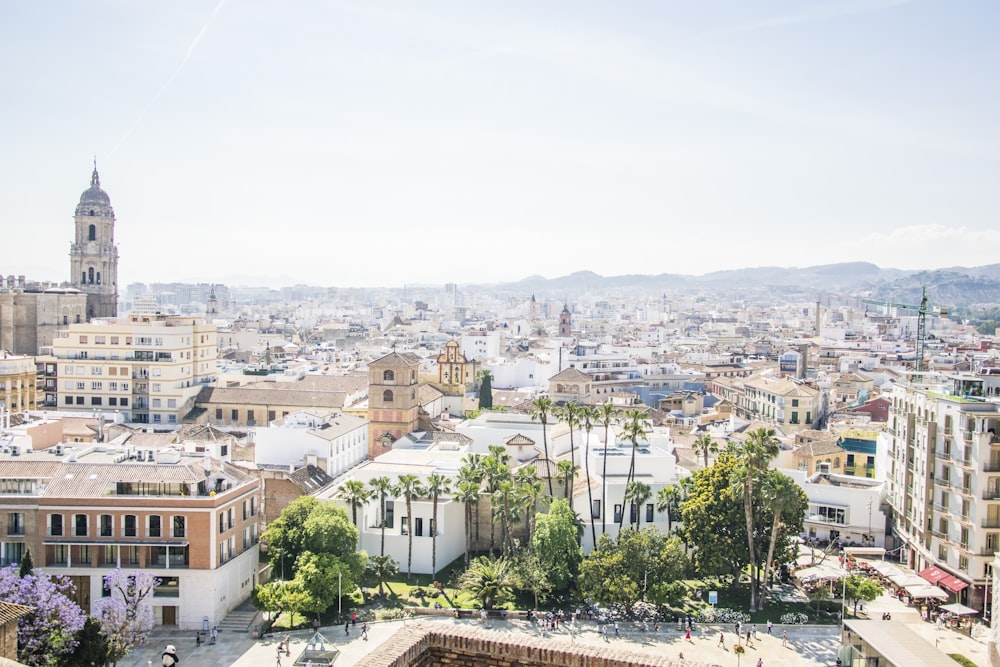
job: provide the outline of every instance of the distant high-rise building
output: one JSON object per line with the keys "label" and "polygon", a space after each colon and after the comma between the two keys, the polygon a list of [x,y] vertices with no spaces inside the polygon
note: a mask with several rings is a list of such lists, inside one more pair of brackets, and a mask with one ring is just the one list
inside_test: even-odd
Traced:
{"label": "distant high-rise building", "polygon": [[87,295],[87,318],[113,318],[117,316],[118,295],[117,290],[118,251],[114,238],[115,217],[108,194],[102,190],[95,161],[90,188],[83,192],[75,212],[75,237],[70,254],[71,270],[70,281],[72,286]]}

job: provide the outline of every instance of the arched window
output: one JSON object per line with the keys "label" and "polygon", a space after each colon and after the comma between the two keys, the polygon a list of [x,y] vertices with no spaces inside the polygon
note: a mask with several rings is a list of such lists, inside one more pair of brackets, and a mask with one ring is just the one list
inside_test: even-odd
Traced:
{"label": "arched window", "polygon": [[91,267],[88,270],[88,278],[87,282],[91,283],[89,284],[94,284],[95,280],[95,274],[94,269],[95,268]]}
{"label": "arched window", "polygon": [[394,381],[394,372],[391,370],[385,370],[383,373],[383,381]]}
{"label": "arched window", "polygon": [[87,281],[87,276],[86,272],[83,272],[82,275],[81,279],[81,283],[86,283]]}
{"label": "arched window", "polygon": [[96,215],[95,214],[94,210],[92,209],[89,210],[89,215],[92,216]]}
{"label": "arched window", "polygon": [[88,230],[88,241],[92,241],[96,240],[96,225],[90,224]]}
{"label": "arched window", "polygon": [[385,390],[383,393],[383,402],[384,402],[388,403],[393,401],[393,392],[390,390]]}

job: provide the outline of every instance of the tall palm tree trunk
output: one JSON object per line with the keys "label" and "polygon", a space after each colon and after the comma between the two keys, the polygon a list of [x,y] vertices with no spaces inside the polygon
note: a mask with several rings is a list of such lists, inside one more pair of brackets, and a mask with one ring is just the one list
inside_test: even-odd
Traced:
{"label": "tall palm tree trunk", "polygon": [[589,468],[589,456],[590,434],[590,429],[587,429],[585,449],[584,455],[585,459],[585,471],[587,487],[588,501],[588,513],[590,516],[590,524],[592,536],[592,547],[596,547],[596,531],[593,510],[593,504],[592,491]]}

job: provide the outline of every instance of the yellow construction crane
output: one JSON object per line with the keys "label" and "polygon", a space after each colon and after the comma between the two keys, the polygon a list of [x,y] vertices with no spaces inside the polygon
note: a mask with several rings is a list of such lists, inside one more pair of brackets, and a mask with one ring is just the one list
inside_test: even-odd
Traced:
{"label": "yellow construction crane", "polygon": [[865,304],[876,305],[882,307],[917,311],[917,344],[915,366],[916,373],[922,373],[924,362],[924,352],[926,333],[926,318],[928,311],[937,316],[947,316],[948,308],[944,306],[929,306],[925,287],[923,287],[921,300],[919,305],[906,304],[866,299],[861,301]]}

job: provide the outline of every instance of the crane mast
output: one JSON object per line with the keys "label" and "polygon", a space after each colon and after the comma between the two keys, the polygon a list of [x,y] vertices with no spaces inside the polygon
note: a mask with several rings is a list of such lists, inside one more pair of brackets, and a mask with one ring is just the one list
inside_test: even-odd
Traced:
{"label": "crane mast", "polygon": [[877,300],[863,299],[861,303],[889,308],[917,311],[917,344],[915,366],[916,373],[922,373],[924,369],[924,353],[926,338],[926,316],[929,311],[938,316],[945,316],[949,313],[946,307],[941,306],[929,307],[926,291],[926,287],[923,287],[921,300],[919,305],[897,303]]}

